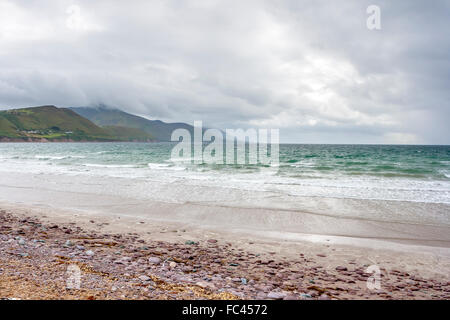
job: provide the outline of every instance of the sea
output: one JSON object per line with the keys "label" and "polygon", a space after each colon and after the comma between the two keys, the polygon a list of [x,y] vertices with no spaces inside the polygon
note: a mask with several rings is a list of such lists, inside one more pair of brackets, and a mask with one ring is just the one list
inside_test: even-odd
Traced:
{"label": "sea", "polygon": [[[65,191],[77,194],[105,195],[127,199],[132,203],[159,202],[175,204],[195,204],[220,208],[254,209],[253,215],[258,216],[258,210],[275,210],[272,216],[264,214],[265,224],[274,226],[278,224],[289,227],[292,213],[330,216],[371,221],[392,222],[450,227],[450,146],[416,145],[339,145],[317,144],[280,144],[279,149],[279,163],[275,165],[243,164],[239,165],[195,164],[189,161],[171,161],[171,152],[176,143],[0,143],[0,184],[3,188],[0,200],[26,201],[18,198],[21,193],[39,203],[38,191],[44,189],[57,197],[58,192]],[[318,230],[324,232],[319,223],[304,231],[313,233]],[[283,221],[279,220],[276,212],[290,213]],[[263,223],[256,218],[245,223],[253,224]],[[329,223],[331,230],[335,224]]]}

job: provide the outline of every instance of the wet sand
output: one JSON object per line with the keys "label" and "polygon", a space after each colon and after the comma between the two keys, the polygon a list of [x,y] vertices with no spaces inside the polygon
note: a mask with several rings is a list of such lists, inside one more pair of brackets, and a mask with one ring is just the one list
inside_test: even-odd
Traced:
{"label": "wet sand", "polygon": [[[376,248],[392,248],[404,251],[425,251],[450,256],[450,204],[371,200],[297,197],[280,203],[264,194],[258,203],[246,202],[247,191],[216,188],[196,188],[181,184],[162,184],[155,182],[108,177],[74,176],[51,174],[3,174],[0,186],[0,202],[11,203],[40,207],[56,211],[65,210],[106,217],[127,217],[169,224],[184,224],[225,233],[244,233],[250,236],[295,241],[330,241],[334,243]],[[191,189],[191,197],[187,195]]]}

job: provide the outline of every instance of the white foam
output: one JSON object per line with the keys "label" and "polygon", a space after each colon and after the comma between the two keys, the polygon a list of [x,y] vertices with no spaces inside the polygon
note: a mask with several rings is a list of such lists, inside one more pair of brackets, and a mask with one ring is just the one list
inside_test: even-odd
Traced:
{"label": "white foam", "polygon": [[139,165],[134,165],[136,164],[131,165],[125,164],[110,164],[112,165],[104,164],[99,164],[85,163],[81,165],[88,167],[101,168],[139,168]]}
{"label": "white foam", "polygon": [[64,155],[60,156],[42,155],[36,155],[33,157],[37,159],[48,160],[59,160],[68,159],[72,158],[81,159],[85,158],[85,156],[77,155]]}
{"label": "white foam", "polygon": [[35,155],[36,160],[37,159],[52,160],[61,160],[66,158],[69,156],[58,156],[42,155]]}
{"label": "white foam", "polygon": [[187,170],[187,168],[182,166],[177,165],[177,166],[165,163],[148,163],[148,167],[153,170],[163,170],[178,171],[182,171]]}

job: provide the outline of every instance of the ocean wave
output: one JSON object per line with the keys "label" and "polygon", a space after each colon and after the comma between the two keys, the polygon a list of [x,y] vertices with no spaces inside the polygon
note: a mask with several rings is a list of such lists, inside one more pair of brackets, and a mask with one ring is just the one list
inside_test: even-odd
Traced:
{"label": "ocean wave", "polygon": [[141,166],[134,164],[121,164],[123,165],[117,164],[99,164],[85,163],[81,165],[84,166],[88,167],[105,168],[138,168]]}
{"label": "ocean wave", "polygon": [[37,159],[44,160],[61,160],[67,158],[67,156],[57,156],[41,155],[35,155],[36,160]]}
{"label": "ocean wave", "polygon": [[85,156],[77,155],[67,155],[59,156],[41,155],[35,155],[34,159],[35,158],[41,160],[59,160],[75,158],[77,159],[81,159],[85,158]]}
{"label": "ocean wave", "polygon": [[164,163],[148,163],[147,165],[150,169],[161,170],[167,170],[182,171],[187,169],[186,167],[180,166],[175,166],[170,164]]}

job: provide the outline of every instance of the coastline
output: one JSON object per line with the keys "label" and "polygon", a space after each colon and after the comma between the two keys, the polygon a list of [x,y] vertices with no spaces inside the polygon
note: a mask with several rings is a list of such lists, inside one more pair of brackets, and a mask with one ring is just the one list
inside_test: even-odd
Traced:
{"label": "coastline", "polygon": [[[0,291],[0,298],[102,299],[344,299],[450,299],[450,285],[448,281],[450,268],[450,258],[435,253],[394,251],[387,249],[372,249],[332,243],[317,243],[309,241],[283,241],[266,238],[199,228],[192,225],[146,220],[131,216],[106,216],[93,213],[2,203],[0,213],[1,220],[2,284]],[[82,266],[83,284],[80,290],[66,289],[66,266],[71,263]],[[367,279],[372,275],[365,272],[367,267],[376,264],[381,269],[381,290],[371,290],[367,289]],[[14,287],[32,286],[20,293]],[[33,286],[37,282],[46,283],[40,287]],[[47,270],[39,265],[48,265]]]}
{"label": "coastline", "polygon": [[[450,228],[448,224],[448,204],[421,203],[350,199],[295,197],[295,202],[270,200],[270,206],[265,206],[267,202],[260,201],[256,207],[255,200],[245,202],[250,192],[218,187],[191,186],[178,181],[176,186],[162,182],[151,180],[96,176],[94,180],[91,176],[59,174],[39,174],[3,172],[0,187],[0,202],[11,203],[43,207],[55,214],[65,210],[90,215],[94,215],[108,219],[112,217],[135,219],[168,225],[175,224],[189,225],[226,234],[242,233],[252,238],[259,237],[276,241],[303,241],[352,245],[366,248],[383,249],[388,248],[400,251],[424,251],[450,257]],[[251,195],[254,199],[267,198],[267,194],[252,190]]]}

